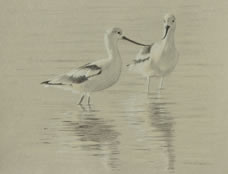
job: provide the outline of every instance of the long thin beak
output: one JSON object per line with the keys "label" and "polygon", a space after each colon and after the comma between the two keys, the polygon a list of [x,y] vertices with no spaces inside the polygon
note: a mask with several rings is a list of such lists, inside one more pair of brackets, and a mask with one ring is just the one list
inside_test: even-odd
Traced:
{"label": "long thin beak", "polygon": [[122,36],[122,39],[125,40],[126,40],[137,45],[144,46],[151,46],[149,45],[143,44],[132,40],[126,37],[127,36]]}
{"label": "long thin beak", "polygon": [[165,29],[165,34],[163,38],[161,39],[165,39],[168,33],[168,31],[170,27],[170,26],[167,25],[165,28],[166,30]]}

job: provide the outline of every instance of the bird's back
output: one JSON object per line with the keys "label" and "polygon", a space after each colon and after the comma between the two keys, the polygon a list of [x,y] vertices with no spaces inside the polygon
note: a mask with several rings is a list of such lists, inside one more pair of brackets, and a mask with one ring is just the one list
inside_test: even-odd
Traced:
{"label": "bird's back", "polygon": [[139,50],[139,51],[132,63],[128,64],[127,66],[129,70],[138,72],[143,73],[144,73],[145,66],[147,66],[150,60],[150,52],[152,48],[153,44],[149,45],[151,46],[145,46]]}

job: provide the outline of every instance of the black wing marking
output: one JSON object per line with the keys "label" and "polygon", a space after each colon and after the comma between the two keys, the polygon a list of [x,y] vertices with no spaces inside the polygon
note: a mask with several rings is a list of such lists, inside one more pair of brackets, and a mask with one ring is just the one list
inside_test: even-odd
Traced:
{"label": "black wing marking", "polygon": [[79,69],[84,69],[97,70],[101,70],[101,67],[97,66],[98,65],[87,63],[89,64],[87,64],[83,66],[79,67]]}
{"label": "black wing marking", "polygon": [[133,60],[135,64],[141,63],[146,61],[150,59],[150,57],[146,57],[148,58],[141,59]]}
{"label": "black wing marking", "polygon": [[[89,63],[85,65],[80,67],[76,70],[72,71],[70,74],[66,74],[59,76],[53,80],[45,81],[40,84],[53,85],[72,85],[72,83],[80,84],[88,80],[93,77],[101,74],[103,69],[95,64],[91,64]],[[90,72],[91,70],[91,74]]]}
{"label": "black wing marking", "polygon": [[138,55],[140,56],[136,59],[132,61],[134,62],[133,63],[135,64],[142,63],[150,59],[149,54],[151,51],[151,49],[153,45],[152,43],[150,46],[146,46],[141,49]]}
{"label": "black wing marking", "polygon": [[70,76],[69,79],[69,81],[73,82],[71,83],[75,83],[79,84],[84,82],[88,80],[88,77],[84,76],[80,76],[76,77]]}
{"label": "black wing marking", "polygon": [[150,59],[150,57],[146,57],[146,58],[137,59],[133,60],[133,64],[128,64],[125,66],[130,67],[131,65],[135,65],[141,63],[142,63]]}
{"label": "black wing marking", "polygon": [[133,64],[129,64],[126,66],[130,67],[131,65],[135,65],[141,63],[142,63],[150,59],[149,54],[151,51],[151,49],[154,44],[152,43],[151,45],[143,47],[139,52],[137,58],[133,60]]}
{"label": "black wing marking", "polygon": [[150,46],[147,46],[143,47],[142,52],[141,50],[141,54],[146,54],[150,53],[151,49],[153,45],[152,43]]}
{"label": "black wing marking", "polygon": [[75,76],[71,75],[73,76],[70,76],[70,80],[74,83],[78,83],[79,84],[84,82],[95,76],[100,75],[102,72],[102,68],[96,65],[97,64],[91,64],[89,63],[83,66],[79,67],[79,71],[82,70],[89,70],[94,71],[96,72],[97,70],[97,73],[89,75],[85,75]]}
{"label": "black wing marking", "polygon": [[91,75],[86,76],[88,75],[73,76],[73,75],[69,77],[69,81],[73,82],[71,83],[75,83],[79,84],[84,82],[95,76],[100,75],[102,72],[101,68],[98,69],[98,66],[94,65],[96,66],[90,66],[90,68],[88,69],[95,70],[100,70],[96,73]]}
{"label": "black wing marking", "polygon": [[66,85],[62,83],[52,83],[50,80],[48,81],[41,82],[41,84],[48,85]]}

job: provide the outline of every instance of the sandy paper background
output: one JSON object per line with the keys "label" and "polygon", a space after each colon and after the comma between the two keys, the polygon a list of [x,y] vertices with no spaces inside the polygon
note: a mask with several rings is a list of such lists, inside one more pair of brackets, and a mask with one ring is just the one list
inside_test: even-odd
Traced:
{"label": "sandy paper background", "polygon": [[[228,173],[227,163],[228,159],[227,147],[228,143],[227,88],[228,59],[227,55],[228,33],[228,2],[224,0],[217,1],[197,0],[186,1],[182,0],[164,0],[160,1],[150,0],[117,0],[113,1],[101,0],[97,1],[91,0],[0,0],[0,7],[0,114],[0,174],[105,174],[109,173],[120,174],[166,174],[170,173],[181,174],[212,174],[216,173],[223,174]],[[126,35],[136,40],[147,43],[159,40],[162,34],[162,19],[165,13],[174,13],[177,19],[176,40],[176,45],[180,53],[180,60],[174,72],[165,80],[163,92],[157,97],[156,92],[149,95],[145,93],[145,79],[139,75],[127,72],[125,67],[135,56],[138,51],[139,47],[120,40],[119,46],[123,62],[123,72],[120,80],[114,87],[92,95],[93,108],[81,108],[75,104],[80,96],[62,90],[42,87],[39,83],[71,69],[106,56],[103,40],[104,31],[108,28],[114,26],[122,28]],[[155,78],[151,86],[156,87],[157,80]]]}

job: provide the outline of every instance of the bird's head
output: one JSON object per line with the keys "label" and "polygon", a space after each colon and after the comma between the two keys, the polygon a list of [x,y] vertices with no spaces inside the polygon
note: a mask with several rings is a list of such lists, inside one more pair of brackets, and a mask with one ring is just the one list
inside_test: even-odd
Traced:
{"label": "bird's head", "polygon": [[106,31],[106,35],[107,37],[112,39],[115,40],[121,40],[119,39],[125,40],[134,44],[142,46],[147,46],[149,45],[142,44],[130,39],[124,35],[123,36],[123,32],[122,29],[116,27],[112,27],[114,28],[109,29]]}
{"label": "bird's head", "polygon": [[167,36],[169,32],[174,32],[176,27],[176,19],[174,15],[172,14],[166,14],[164,17],[163,23],[164,27],[164,31],[165,33],[163,39],[167,37],[165,36]]}
{"label": "bird's head", "polygon": [[115,27],[112,28],[107,30],[106,33],[107,36],[113,39],[118,40],[122,39],[122,33],[123,35],[122,29]]}

